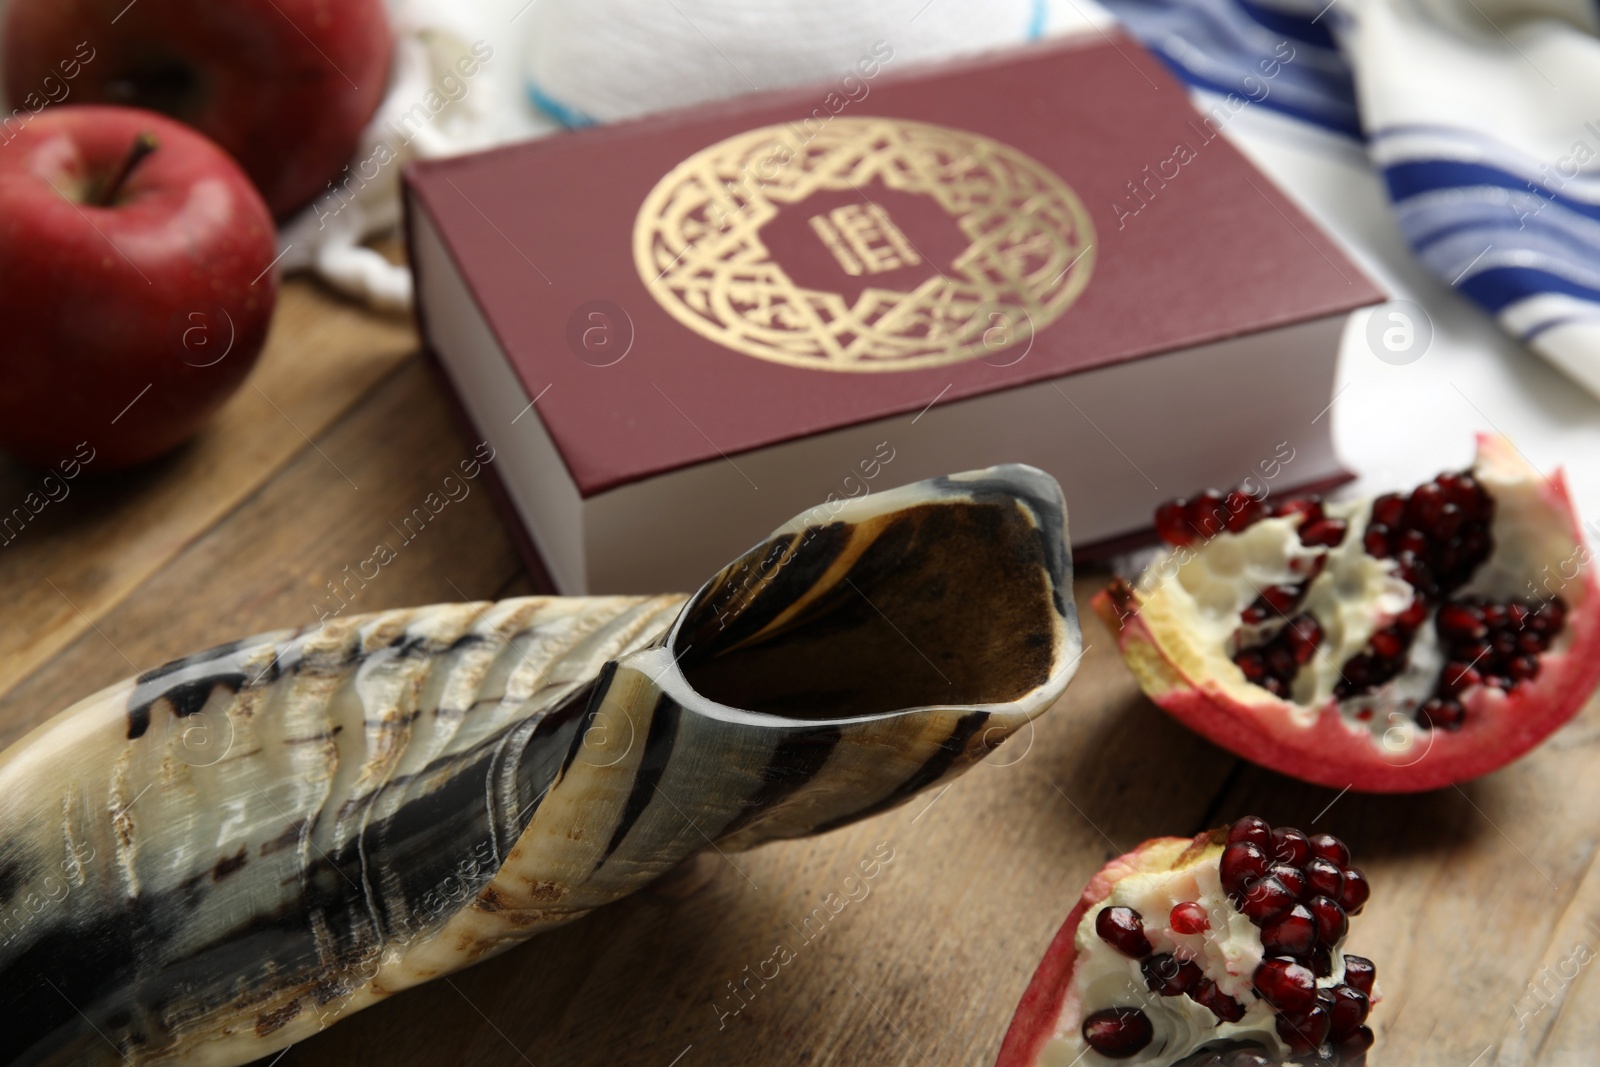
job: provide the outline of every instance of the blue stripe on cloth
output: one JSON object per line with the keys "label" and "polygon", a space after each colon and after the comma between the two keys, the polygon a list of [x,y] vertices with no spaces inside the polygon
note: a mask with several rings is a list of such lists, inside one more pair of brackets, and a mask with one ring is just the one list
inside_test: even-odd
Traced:
{"label": "blue stripe on cloth", "polygon": [[[1262,107],[1356,139],[1362,136],[1350,69],[1338,52],[1324,43],[1332,41],[1323,28],[1305,19],[1246,0],[1104,0],[1106,7],[1183,82],[1199,89],[1251,98]],[[1293,58],[1285,62],[1278,50],[1291,44]],[[1246,91],[1246,78],[1257,87],[1255,92]],[[1267,86],[1267,95],[1259,100],[1262,85]]]}
{"label": "blue stripe on cloth", "polygon": [[1497,313],[1510,305],[1532,297],[1550,293],[1560,294],[1600,304],[1600,289],[1592,288],[1550,272],[1533,268],[1507,266],[1484,270],[1460,282],[1458,288],[1477,303],[1492,312]]}
{"label": "blue stripe on cloth", "polygon": [[1451,160],[1418,160],[1387,165],[1383,171],[1391,199],[1397,203],[1424,193],[1466,187],[1495,187],[1532,194],[1589,218],[1600,220],[1600,205],[1585,203],[1563,195],[1545,186],[1489,165]]}
{"label": "blue stripe on cloth", "polygon": [[1331,50],[1336,49],[1336,44],[1327,28],[1319,23],[1306,18],[1246,0],[1236,0],[1240,9],[1265,28],[1291,39]]}
{"label": "blue stripe on cloth", "polygon": [[1026,32],[1027,39],[1031,41],[1040,39],[1043,35],[1048,11],[1049,0],[1034,0],[1029,22]]}
{"label": "blue stripe on cloth", "polygon": [[[1275,102],[1269,94],[1266,100],[1259,101],[1260,106],[1314,125],[1358,139],[1362,136],[1358,116],[1352,113],[1348,118],[1337,118],[1319,110],[1303,108],[1281,100]],[[1193,87],[1225,95],[1230,93],[1250,99],[1241,84],[1232,86],[1203,77],[1183,67],[1165,53],[1157,51],[1156,56],[1181,80]]]}
{"label": "blue stripe on cloth", "polygon": [[1600,322],[1600,305],[1596,305],[1594,315],[1572,315],[1560,316],[1538,323],[1526,330],[1518,338],[1525,343],[1529,342],[1539,335],[1548,330],[1555,327],[1575,322]]}
{"label": "blue stripe on cloth", "polygon": [[524,84],[525,92],[533,105],[553,118],[563,126],[573,130],[598,124],[596,119],[549,96],[530,79],[526,79]]}

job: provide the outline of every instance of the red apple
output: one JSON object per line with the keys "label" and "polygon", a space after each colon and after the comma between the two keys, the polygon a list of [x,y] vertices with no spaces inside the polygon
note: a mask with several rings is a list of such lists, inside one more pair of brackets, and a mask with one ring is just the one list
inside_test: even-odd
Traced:
{"label": "red apple", "polygon": [[96,470],[126,466],[164,453],[191,436],[245,378],[263,345],[275,300],[275,231],[265,203],[229,155],[191,129],[151,112],[119,107],[51,107],[28,120],[0,150],[0,445],[26,459],[47,465],[72,455],[82,441],[94,449]]}
{"label": "red apple", "polygon": [[159,111],[200,130],[239,160],[279,220],[315,199],[350,160],[386,88],[392,40],[382,0],[96,0],[11,0],[4,33],[5,87],[12,107],[34,107],[27,101],[120,104]]}

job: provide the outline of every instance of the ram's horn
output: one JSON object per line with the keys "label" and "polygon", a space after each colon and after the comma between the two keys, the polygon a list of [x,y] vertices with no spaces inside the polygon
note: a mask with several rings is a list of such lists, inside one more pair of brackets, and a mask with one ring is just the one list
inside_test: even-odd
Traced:
{"label": "ram's horn", "polygon": [[724,850],[826,830],[889,808],[967,768],[1063,693],[1081,650],[1060,489],[1041,471],[1012,466],[932,480],[813,510],[731,564],[688,601],[683,597],[533,598],[383,612],[249,639],[189,657],[105,690],[65,711],[0,756],[0,1062],[7,1064],[240,1064],[273,1052],[393,992],[460,968],[640,888],[713,840]]}

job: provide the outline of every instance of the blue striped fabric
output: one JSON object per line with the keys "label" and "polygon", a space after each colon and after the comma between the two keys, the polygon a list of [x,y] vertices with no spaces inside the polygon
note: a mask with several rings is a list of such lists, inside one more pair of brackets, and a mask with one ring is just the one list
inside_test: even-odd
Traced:
{"label": "blue striped fabric", "polygon": [[[1494,315],[1508,332],[1527,342],[1558,326],[1576,322],[1600,324],[1600,176],[1582,176],[1581,164],[1600,156],[1600,111],[1584,129],[1590,151],[1577,159],[1537,160],[1486,133],[1463,125],[1411,124],[1365,130],[1368,152],[1383,177],[1404,237],[1431,272]],[[1345,137],[1364,138],[1349,62],[1339,49],[1342,12],[1324,0],[1307,7],[1293,0],[1101,0],[1185,84],[1210,92],[1239,94],[1259,106]],[[1276,77],[1263,76],[1278,59]],[[1293,49],[1293,60],[1283,61],[1284,48]]]}
{"label": "blue striped fabric", "polygon": [[1350,68],[1337,49],[1327,23],[1332,17],[1327,8],[1300,9],[1245,0],[1103,0],[1106,7],[1184,83],[1219,94],[1234,93],[1268,109],[1352,138],[1360,138],[1361,132]]}
{"label": "blue striped fabric", "polygon": [[[1404,236],[1431,272],[1495,315],[1513,311],[1501,323],[1521,340],[1530,341],[1556,325],[1600,317],[1600,180],[1581,176],[1577,166],[1564,166],[1562,160],[1540,162],[1478,131],[1440,125],[1401,125],[1374,132],[1370,149],[1382,172]],[[1590,128],[1595,153],[1600,155],[1600,128]]]}

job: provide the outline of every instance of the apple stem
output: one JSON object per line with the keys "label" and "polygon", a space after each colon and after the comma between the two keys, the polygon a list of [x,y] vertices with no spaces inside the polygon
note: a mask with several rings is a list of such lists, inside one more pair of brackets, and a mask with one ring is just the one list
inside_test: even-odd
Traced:
{"label": "apple stem", "polygon": [[146,131],[139,133],[118,168],[93,202],[96,206],[109,206],[113,204],[130,175],[140,162],[156,150],[158,143],[154,135]]}

